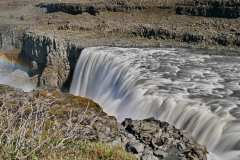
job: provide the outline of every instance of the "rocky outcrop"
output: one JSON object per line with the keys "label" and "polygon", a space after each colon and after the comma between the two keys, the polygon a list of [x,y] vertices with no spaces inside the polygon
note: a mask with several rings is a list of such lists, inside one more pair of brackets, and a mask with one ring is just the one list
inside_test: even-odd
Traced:
{"label": "rocky outcrop", "polygon": [[125,143],[126,150],[135,154],[142,160],[148,160],[169,159],[176,160],[180,158],[185,160],[192,159],[206,160],[206,151],[203,147],[199,145],[195,145],[194,141],[188,138],[180,131],[174,127],[165,122],[161,122],[152,118],[144,120],[135,120],[127,119],[122,123],[124,130],[123,134],[126,139]]}
{"label": "rocky outcrop", "polygon": [[137,25],[139,26],[135,26],[135,28],[133,32],[131,33],[137,36],[139,36],[151,39],[151,38],[156,39],[161,39],[166,40],[170,39],[184,42],[193,43],[200,43],[204,41],[205,37],[201,33],[195,32],[190,32],[192,31],[186,32],[177,32],[176,30],[165,27],[160,26],[148,25]]}
{"label": "rocky outcrop", "polygon": [[149,3],[148,1],[143,1],[141,2],[137,1],[133,1],[120,0],[116,1],[103,1],[99,2],[97,1],[93,1],[90,3],[77,2],[73,3],[69,3],[65,2],[61,3],[56,2],[50,3],[52,2],[47,2],[38,4],[37,6],[41,8],[45,8],[48,13],[59,12],[63,12],[74,15],[85,13],[89,13],[91,15],[96,15],[100,13],[101,12],[107,11],[116,12],[125,12],[133,10],[139,10],[153,8],[163,8],[168,9],[173,8],[174,4],[175,3],[168,3],[167,1],[163,2],[153,1]]}
{"label": "rocky outcrop", "polygon": [[[19,130],[19,127],[25,131],[21,133],[21,145],[29,145],[28,137],[35,136],[50,137],[61,142],[74,140],[105,142],[111,145],[120,145],[130,152],[136,155],[139,159],[144,160],[170,159],[174,160],[183,159],[205,160],[207,152],[203,147],[197,144],[187,135],[165,122],[161,122],[153,119],[140,120],[138,121],[127,119],[120,125],[117,121],[115,117],[109,116],[102,110],[100,106],[87,98],[77,97],[64,93],[62,93],[54,89],[42,90],[38,90],[28,93],[23,92],[6,86],[0,85],[0,102],[1,116],[6,118],[1,120],[0,129],[4,128],[3,124],[7,128],[12,128],[8,131],[8,135],[12,134],[11,130]],[[6,121],[11,121],[11,123],[3,123]]]}
{"label": "rocky outcrop", "polygon": [[149,24],[150,25],[145,24],[147,25],[139,25],[135,26],[135,28],[132,33],[133,34],[137,36],[142,36],[142,37],[158,39],[160,38],[161,39],[175,39],[176,37],[176,33],[173,31],[171,31],[167,28],[162,27],[158,26],[154,26]]}
{"label": "rocky outcrop", "polygon": [[96,15],[98,13],[100,8],[95,8],[97,7],[91,4],[85,4],[69,3],[42,3],[38,5],[37,6],[41,8],[46,8],[46,10],[48,13],[59,12],[61,11],[62,12],[68,13],[74,15],[81,14],[85,12],[90,14],[92,15]]}
{"label": "rocky outcrop", "polygon": [[132,30],[131,34],[135,35],[133,36],[138,36],[150,39],[161,40],[174,40],[180,42],[185,42],[189,44],[194,44],[196,45],[201,44],[208,45],[229,46],[239,46],[240,42],[239,40],[240,38],[238,31],[234,29],[230,32],[222,32],[214,34],[206,34],[206,33],[195,30],[191,31],[192,30],[181,32],[181,28],[178,30],[177,28],[171,27],[167,27],[160,25],[147,24],[141,25],[135,25]]}
{"label": "rocky outcrop", "polygon": [[240,17],[240,2],[237,0],[203,0],[205,1],[197,0],[190,0],[186,1],[181,2],[183,3],[178,3],[176,6],[176,13],[182,15],[202,16],[211,17],[217,17],[232,18],[236,18]]}
{"label": "rocky outcrop", "polygon": [[192,43],[190,42],[200,43],[204,40],[204,36],[198,33],[199,34],[191,32],[187,32],[182,35],[183,36],[182,40],[185,42],[189,42]]}
{"label": "rocky outcrop", "polygon": [[21,48],[22,36],[23,31],[22,31],[18,29],[14,26],[8,25],[0,25],[0,49],[3,50],[10,50],[16,48]]}
{"label": "rocky outcrop", "polygon": [[89,13],[91,15],[96,15],[100,13],[101,12],[105,11],[122,12],[130,10],[135,10],[146,9],[145,7],[138,5],[127,5],[129,4],[122,2],[120,2],[115,4],[109,3],[108,4],[102,3],[92,3],[88,4],[80,3],[41,3],[38,5],[37,6],[41,8],[46,8],[46,10],[48,13],[59,12],[63,12],[74,15],[85,13]]}
{"label": "rocky outcrop", "polygon": [[21,57],[27,61],[28,63],[32,63],[35,67],[30,71],[30,76],[39,75],[38,86],[48,86],[61,88],[70,80],[71,76],[79,55],[80,55],[82,48],[81,48],[75,44],[67,42],[63,40],[54,38],[54,35],[48,34],[47,35],[43,34],[38,34],[30,32],[25,34],[24,33],[22,51]]}

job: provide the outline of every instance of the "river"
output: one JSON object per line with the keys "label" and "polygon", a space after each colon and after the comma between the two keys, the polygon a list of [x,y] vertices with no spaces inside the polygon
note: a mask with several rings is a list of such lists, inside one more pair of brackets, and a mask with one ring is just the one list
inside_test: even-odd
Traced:
{"label": "river", "polygon": [[193,137],[199,143],[206,146],[210,153],[209,159],[226,160],[240,160],[240,73],[240,57],[194,54],[193,50],[183,49],[149,49],[101,47],[88,48],[83,50],[76,66],[70,92],[75,95],[90,97],[102,105],[105,111],[109,114],[116,116],[120,122],[125,118],[141,119],[150,117],[154,117],[159,120],[166,121],[180,129],[183,129],[190,133]]}

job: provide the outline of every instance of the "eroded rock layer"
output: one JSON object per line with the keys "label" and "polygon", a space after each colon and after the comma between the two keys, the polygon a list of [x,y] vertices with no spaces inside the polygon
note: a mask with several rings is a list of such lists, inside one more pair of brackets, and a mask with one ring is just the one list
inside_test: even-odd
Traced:
{"label": "eroded rock layer", "polygon": [[176,7],[176,12],[177,14],[188,15],[198,16],[215,17],[233,18],[237,18],[240,17],[240,4],[238,0],[190,0],[186,1],[186,0],[182,2],[177,4]]}

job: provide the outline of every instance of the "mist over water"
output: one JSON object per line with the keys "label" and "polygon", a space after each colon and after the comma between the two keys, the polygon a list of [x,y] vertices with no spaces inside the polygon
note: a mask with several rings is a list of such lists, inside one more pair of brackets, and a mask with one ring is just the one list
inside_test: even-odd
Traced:
{"label": "mist over water", "polygon": [[81,54],[76,67],[70,91],[74,95],[86,96],[93,99],[102,105],[106,112],[117,117],[120,122],[125,118],[141,119],[151,117],[168,122],[176,127],[188,131],[201,144],[206,145],[208,149],[211,153],[209,159],[236,160],[240,160],[240,91],[240,58],[236,57],[213,56],[196,54],[190,53],[190,50],[180,49],[147,49],[123,48],[98,47],[94,48],[87,48]]}
{"label": "mist over water", "polygon": [[31,91],[32,90],[36,87],[32,82],[30,78],[27,73],[28,72],[28,68],[19,64],[13,63],[9,60],[5,59],[0,59],[0,84],[2,84],[10,86],[16,88],[21,89],[27,92]]}

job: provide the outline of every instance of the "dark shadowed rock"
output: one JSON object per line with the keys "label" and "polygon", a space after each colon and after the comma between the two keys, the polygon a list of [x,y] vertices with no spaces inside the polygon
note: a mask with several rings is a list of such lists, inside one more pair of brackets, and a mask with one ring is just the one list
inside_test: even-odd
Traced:
{"label": "dark shadowed rock", "polygon": [[92,15],[95,15],[99,13],[99,11],[97,11],[101,8],[98,8],[92,4],[86,4],[70,3],[42,3],[38,5],[37,6],[41,8],[46,8],[47,12],[51,13],[54,12],[63,12],[68,13],[74,15],[81,14],[85,12],[86,12]]}
{"label": "dark shadowed rock", "polygon": [[183,36],[183,41],[186,42],[198,42],[196,43],[202,42],[204,38],[203,35],[191,33],[192,32],[186,32],[188,33],[184,33]]}
{"label": "dark shadowed rock", "polygon": [[226,34],[219,34],[215,37],[213,37],[213,40],[217,43],[221,45],[226,46],[230,43],[230,40]]}
{"label": "dark shadowed rock", "polygon": [[240,36],[237,36],[235,42],[236,45],[239,46],[240,46]]}
{"label": "dark shadowed rock", "polygon": [[217,17],[232,18],[236,18],[240,17],[240,4],[238,0],[225,0],[227,1],[219,0],[208,0],[204,1],[198,0],[189,0],[178,3],[176,6],[176,13],[182,15],[202,16],[211,17]]}
{"label": "dark shadowed rock", "polygon": [[144,150],[144,145],[142,143],[138,142],[128,142],[126,145],[126,150],[129,152],[131,152],[135,154],[142,153]]}

